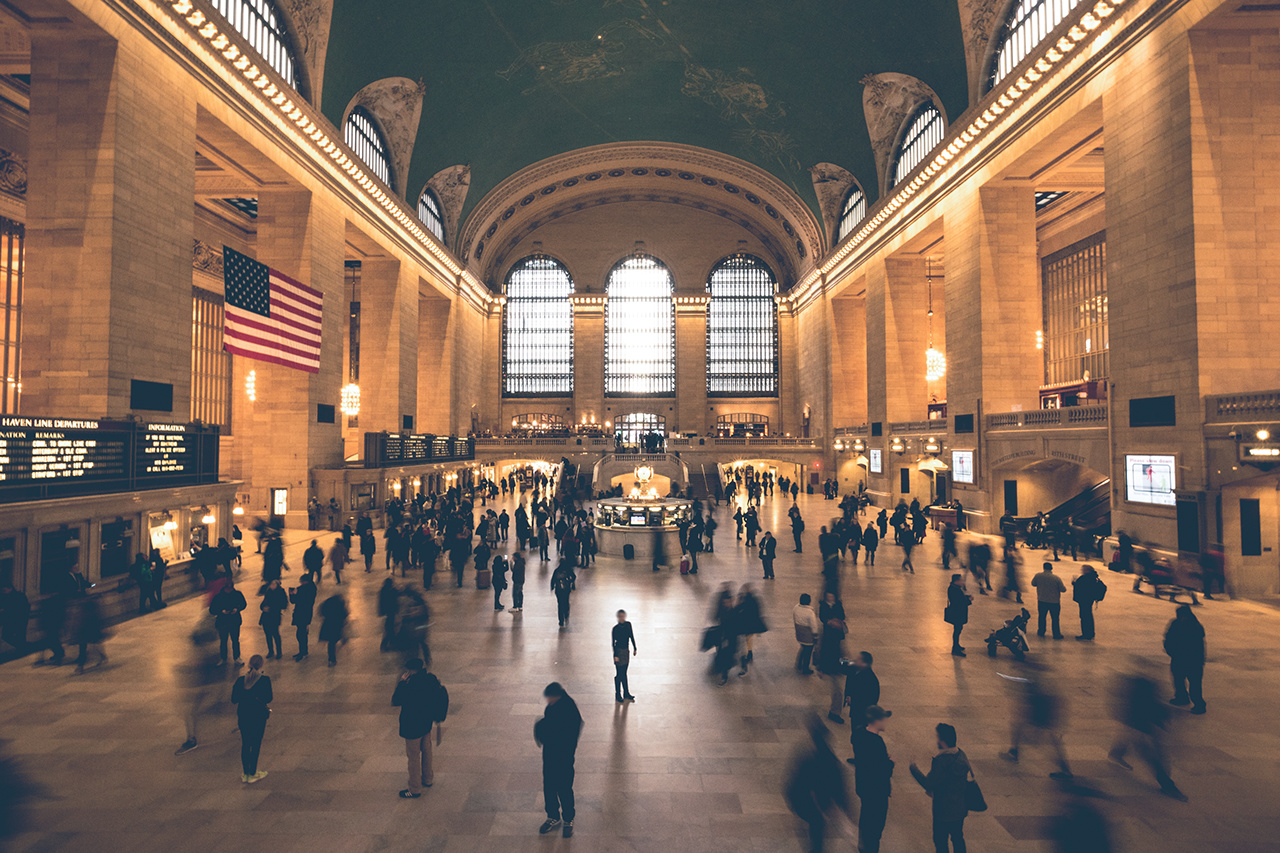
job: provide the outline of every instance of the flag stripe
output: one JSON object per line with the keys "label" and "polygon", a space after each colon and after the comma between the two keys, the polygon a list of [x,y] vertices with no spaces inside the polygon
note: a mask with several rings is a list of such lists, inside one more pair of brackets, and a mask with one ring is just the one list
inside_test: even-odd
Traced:
{"label": "flag stripe", "polygon": [[314,373],[319,371],[323,301],[323,294],[228,247],[224,247],[225,302],[224,321],[224,349],[229,352]]}

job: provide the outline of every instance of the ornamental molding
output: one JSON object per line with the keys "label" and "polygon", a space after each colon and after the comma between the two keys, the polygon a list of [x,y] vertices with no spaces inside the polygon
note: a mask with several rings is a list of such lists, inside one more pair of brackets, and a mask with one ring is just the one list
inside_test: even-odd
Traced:
{"label": "ornamental molding", "polygon": [[198,239],[193,239],[193,246],[192,265],[195,270],[221,278],[224,274],[224,261],[222,251],[207,243]]}
{"label": "ornamental molding", "polygon": [[0,149],[0,191],[17,198],[25,199],[27,191],[27,163],[25,159],[8,150]]}
{"label": "ornamental molding", "polygon": [[444,223],[446,243],[457,246],[458,227],[466,198],[469,192],[471,168],[469,164],[450,166],[440,171],[429,180],[424,189],[429,189],[435,194],[441,205]]}
{"label": "ornamental molding", "polygon": [[845,200],[854,186],[861,188],[855,176],[847,170],[835,164],[823,162],[814,165],[810,170],[813,186],[818,199],[825,229],[831,245],[835,244],[837,231]]}
{"label": "ornamental molding", "polygon": [[330,0],[278,0],[278,7],[284,14],[290,26],[296,49],[301,54],[299,58],[304,64],[311,103],[318,107],[321,102],[322,85],[334,3]]}
{"label": "ornamental molding", "polygon": [[391,77],[376,81],[362,88],[348,104],[343,115],[344,136],[347,118],[356,106],[363,107],[374,116],[386,141],[391,162],[391,182],[393,190],[402,198],[406,197],[408,172],[422,112],[426,83],[401,77]]}
{"label": "ornamental molding", "polygon": [[947,120],[946,111],[940,99],[926,83],[912,76],[893,72],[864,76],[863,106],[877,167],[880,184],[878,197],[885,198],[892,187],[892,173],[896,151],[905,130],[904,124],[923,103],[932,102],[941,113],[945,124]]}
{"label": "ornamental molding", "polygon": [[1010,5],[1010,0],[958,0],[959,9],[969,86],[969,103],[974,104],[981,100],[984,83],[991,60],[992,43],[997,29],[1003,22],[1003,18]]}

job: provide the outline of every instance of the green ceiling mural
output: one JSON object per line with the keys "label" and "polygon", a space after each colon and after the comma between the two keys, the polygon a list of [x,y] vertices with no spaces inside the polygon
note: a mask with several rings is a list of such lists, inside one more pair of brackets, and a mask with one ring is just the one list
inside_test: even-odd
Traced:
{"label": "green ceiling mural", "polygon": [[918,77],[935,89],[953,119],[966,108],[966,79],[957,0],[462,0],[336,0],[325,74],[323,112],[337,125],[349,100],[364,85],[387,76],[425,80],[426,97],[407,187],[413,196],[437,170],[458,163],[472,164],[468,210],[502,179],[535,161],[586,146],[615,141],[658,140],[701,146],[749,160],[776,175],[818,211],[807,167],[826,160],[850,169],[874,199],[877,179],[861,103],[863,75],[891,70]]}

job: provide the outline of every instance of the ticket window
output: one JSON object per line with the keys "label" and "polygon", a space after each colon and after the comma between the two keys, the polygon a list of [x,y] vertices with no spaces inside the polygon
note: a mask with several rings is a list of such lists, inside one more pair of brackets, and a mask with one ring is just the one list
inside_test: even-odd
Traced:
{"label": "ticket window", "polygon": [[18,590],[24,589],[23,579],[19,576],[17,558],[17,536],[12,536],[0,537],[0,587],[11,587]]}
{"label": "ticket window", "polygon": [[374,510],[376,506],[376,483],[367,483],[365,484],[355,484],[350,487],[351,495],[350,503],[352,510],[357,512]]}
{"label": "ticket window", "polygon": [[103,523],[101,529],[100,566],[100,577],[105,578],[114,577],[126,574],[129,570],[132,556],[134,532],[132,520],[119,520]]}
{"label": "ticket window", "polygon": [[147,518],[148,532],[147,554],[152,549],[158,550],[165,561],[171,563],[177,560],[177,553],[178,525],[171,512],[150,513]]}
{"label": "ticket window", "polygon": [[82,529],[78,526],[43,532],[41,536],[40,561],[40,594],[47,595],[58,592],[66,575],[79,564],[82,535]]}

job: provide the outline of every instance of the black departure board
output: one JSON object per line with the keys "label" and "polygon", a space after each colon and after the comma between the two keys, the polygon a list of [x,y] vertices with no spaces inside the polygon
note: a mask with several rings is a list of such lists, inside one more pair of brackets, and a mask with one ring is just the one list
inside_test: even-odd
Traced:
{"label": "black departure board", "polygon": [[474,444],[473,440],[426,434],[377,433],[365,433],[365,467],[375,468],[449,461],[460,461],[474,459]]}
{"label": "black departure board", "polygon": [[218,428],[198,425],[15,416],[0,416],[0,503],[77,494],[96,494],[218,481]]}

